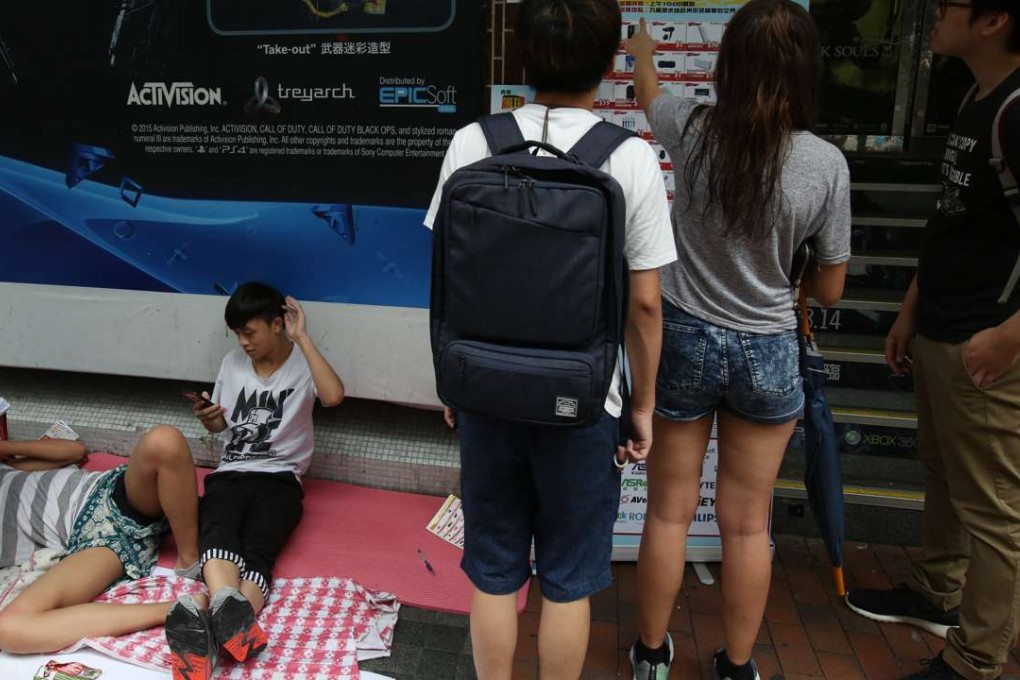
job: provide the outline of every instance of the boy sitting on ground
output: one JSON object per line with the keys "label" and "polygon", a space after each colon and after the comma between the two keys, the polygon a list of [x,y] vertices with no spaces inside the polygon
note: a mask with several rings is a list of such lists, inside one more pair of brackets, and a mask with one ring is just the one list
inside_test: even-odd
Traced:
{"label": "boy sitting on ground", "polygon": [[183,595],[166,616],[166,635],[171,648],[174,680],[209,679],[221,648],[242,663],[266,647],[267,639],[256,618],[267,600],[275,560],[302,516],[303,493],[300,478],[307,469],[314,450],[312,413],[315,397],[327,408],[341,403],[345,386],[306,332],[304,311],[297,301],[262,283],[254,282],[241,285],[229,299],[224,313],[227,326],[236,333],[240,346],[224,357],[210,401],[198,400],[193,412],[210,433],[230,432],[218,469],[206,478],[205,493],[200,503],[200,563],[211,598],[207,612],[197,599]]}

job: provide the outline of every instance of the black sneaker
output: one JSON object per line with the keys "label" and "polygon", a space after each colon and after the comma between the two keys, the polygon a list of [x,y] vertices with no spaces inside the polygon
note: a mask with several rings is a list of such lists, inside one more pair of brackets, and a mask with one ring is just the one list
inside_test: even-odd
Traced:
{"label": "black sneaker", "polygon": [[923,596],[909,588],[906,583],[900,583],[896,588],[887,590],[873,589],[861,589],[848,592],[845,598],[847,605],[852,611],[865,617],[879,622],[904,623],[916,626],[945,639],[948,628],[960,626],[958,609],[942,612],[927,601]]}
{"label": "black sneaker", "polygon": [[208,616],[189,595],[183,595],[170,607],[165,622],[165,633],[171,653],[171,667],[173,680],[209,680],[218,660],[218,646],[214,640]]}
{"label": "black sneaker", "polygon": [[242,663],[255,656],[267,646],[267,637],[257,622],[257,618],[250,603],[238,590],[231,588],[222,588],[213,598],[210,604],[211,625],[216,642],[237,661]]}
{"label": "black sneaker", "polygon": [[922,660],[923,669],[917,672],[903,677],[901,680],[966,680],[966,678],[958,673],[945,662],[942,651],[935,658]]}
{"label": "black sneaker", "polygon": [[725,649],[719,649],[714,656],[714,668],[716,680],[760,680],[760,674],[756,663],[752,657],[746,664],[739,666],[732,663],[726,654]]}
{"label": "black sneaker", "polygon": [[638,658],[638,646],[641,642],[639,637],[630,650],[630,659],[632,664],[634,680],[669,680],[670,668],[674,654],[674,648],[671,636],[667,633],[664,640],[665,652],[665,659],[654,663]]}

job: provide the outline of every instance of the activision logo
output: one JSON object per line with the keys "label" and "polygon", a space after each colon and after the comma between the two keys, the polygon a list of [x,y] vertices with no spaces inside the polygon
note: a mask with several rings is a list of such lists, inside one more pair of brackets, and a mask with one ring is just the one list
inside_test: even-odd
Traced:
{"label": "activision logo", "polygon": [[168,107],[179,106],[205,106],[224,105],[221,88],[208,88],[196,87],[190,82],[174,82],[169,84],[161,82],[146,82],[140,89],[132,81],[126,105],[164,106]]}

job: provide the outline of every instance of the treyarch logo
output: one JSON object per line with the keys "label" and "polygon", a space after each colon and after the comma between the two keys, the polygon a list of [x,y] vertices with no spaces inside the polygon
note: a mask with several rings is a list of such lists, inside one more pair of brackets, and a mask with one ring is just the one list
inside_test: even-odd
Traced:
{"label": "treyarch logo", "polygon": [[224,105],[221,88],[210,88],[196,87],[190,82],[174,82],[169,84],[161,82],[145,82],[140,89],[132,82],[126,105],[164,106],[168,107],[179,106],[207,106]]}
{"label": "treyarch logo", "polygon": [[335,86],[320,86],[300,87],[277,85],[277,95],[279,99],[294,99],[306,102],[318,100],[339,99],[354,99],[355,95],[353,89],[345,83]]}

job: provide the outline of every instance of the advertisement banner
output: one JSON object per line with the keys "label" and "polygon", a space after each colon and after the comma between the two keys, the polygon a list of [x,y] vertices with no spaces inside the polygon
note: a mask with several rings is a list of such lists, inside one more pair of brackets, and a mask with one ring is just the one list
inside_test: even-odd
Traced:
{"label": "advertisement banner", "polygon": [[[614,531],[616,535],[641,535],[643,526],[647,503],[647,481],[646,462],[630,463],[622,472],[620,505]],[[719,535],[715,506],[718,459],[717,439],[711,439],[702,466],[701,489],[699,507],[688,533],[689,537],[714,537]]]}
{"label": "advertisement banner", "polygon": [[819,133],[829,135],[904,135],[904,130],[894,128],[897,99],[897,89],[902,57],[913,58],[910,53],[904,51],[904,15],[906,4],[901,0],[811,0],[810,10],[820,30],[822,42],[823,72]]}
{"label": "advertisement banner", "polygon": [[3,3],[0,7],[0,282],[65,285],[227,296],[242,281],[260,278],[303,300],[423,308],[429,304],[430,234],[421,224],[450,136],[482,111],[481,59],[463,59],[463,54],[481,54],[482,3],[454,0],[409,3],[391,0],[283,0],[266,4],[232,0],[111,0],[83,3]]}

